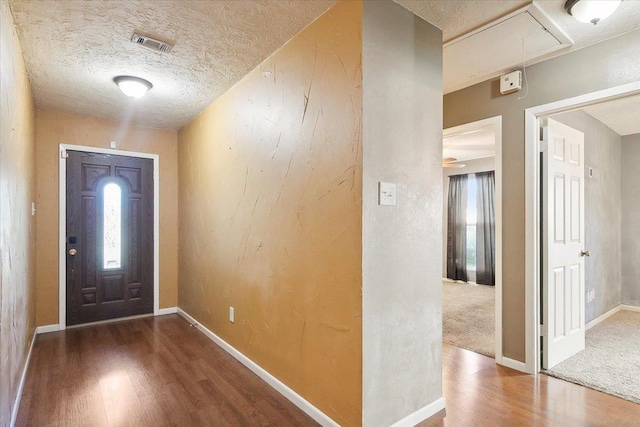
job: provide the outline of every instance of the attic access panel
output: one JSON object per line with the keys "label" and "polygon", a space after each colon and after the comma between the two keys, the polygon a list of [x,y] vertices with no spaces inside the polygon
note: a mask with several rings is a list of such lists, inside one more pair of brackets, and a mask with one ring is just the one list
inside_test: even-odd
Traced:
{"label": "attic access panel", "polygon": [[443,50],[444,70],[443,74],[444,92],[448,93],[489,79],[510,71],[522,65],[524,59],[525,63],[529,64],[538,58],[573,44],[572,40],[549,19],[533,2],[524,8],[503,17],[470,33],[464,35],[445,44]]}

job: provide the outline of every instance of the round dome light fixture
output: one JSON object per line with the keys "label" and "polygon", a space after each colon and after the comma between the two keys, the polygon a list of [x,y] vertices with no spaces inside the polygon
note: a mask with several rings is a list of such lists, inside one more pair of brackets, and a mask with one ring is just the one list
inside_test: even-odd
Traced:
{"label": "round dome light fixture", "polygon": [[138,77],[128,76],[116,76],[113,80],[124,94],[130,97],[139,98],[145,95],[153,86],[150,82],[144,79]]}
{"label": "round dome light fixture", "polygon": [[565,10],[577,20],[586,23],[591,23],[595,25],[609,16],[616,10],[622,1],[623,0],[567,0],[565,4]]}

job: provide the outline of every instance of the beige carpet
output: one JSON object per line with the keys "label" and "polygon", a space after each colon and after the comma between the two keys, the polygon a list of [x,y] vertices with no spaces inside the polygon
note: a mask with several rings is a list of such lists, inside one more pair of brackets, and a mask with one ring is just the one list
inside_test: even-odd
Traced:
{"label": "beige carpet", "polygon": [[490,286],[459,283],[454,283],[443,281],[443,341],[447,343],[495,358],[495,288]]}
{"label": "beige carpet", "polygon": [[640,403],[640,312],[635,312],[622,310],[611,317],[593,327],[586,332],[586,348],[582,351],[569,359],[557,365],[552,369],[544,372],[552,376],[563,379],[634,402]]}

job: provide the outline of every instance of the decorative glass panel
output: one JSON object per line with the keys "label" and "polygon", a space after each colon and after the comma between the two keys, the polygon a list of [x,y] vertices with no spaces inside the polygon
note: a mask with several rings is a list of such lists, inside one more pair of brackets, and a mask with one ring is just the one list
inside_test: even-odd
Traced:
{"label": "decorative glass panel", "polygon": [[104,269],[114,269],[121,268],[122,248],[121,241],[122,243],[122,194],[120,186],[114,183],[109,183],[103,188],[104,195],[103,199],[104,201],[103,254]]}

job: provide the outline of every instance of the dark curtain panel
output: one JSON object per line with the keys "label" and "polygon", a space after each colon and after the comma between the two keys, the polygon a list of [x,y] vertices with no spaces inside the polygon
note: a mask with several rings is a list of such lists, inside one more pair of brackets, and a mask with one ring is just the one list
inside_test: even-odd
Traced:
{"label": "dark curtain panel", "polygon": [[494,171],[475,173],[476,182],[478,186],[477,191],[477,216],[476,239],[477,256],[476,269],[476,283],[486,285],[495,286],[495,209],[494,205],[495,183],[495,176]]}
{"label": "dark curtain panel", "polygon": [[468,281],[466,259],[467,255],[466,246],[466,233],[467,187],[468,175],[449,176],[448,210],[447,249],[447,278],[454,280]]}

